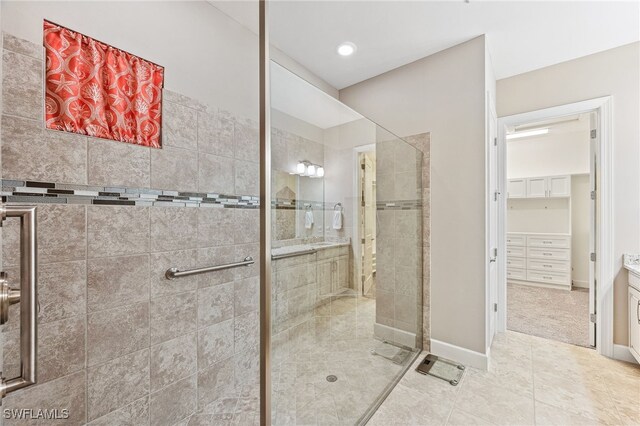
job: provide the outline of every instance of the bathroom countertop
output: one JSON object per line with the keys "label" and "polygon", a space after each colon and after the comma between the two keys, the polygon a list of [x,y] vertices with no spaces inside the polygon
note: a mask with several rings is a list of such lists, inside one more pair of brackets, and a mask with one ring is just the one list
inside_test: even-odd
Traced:
{"label": "bathroom countertop", "polygon": [[281,247],[272,249],[272,257],[277,256],[299,253],[309,252],[311,253],[316,251],[350,245],[350,242],[319,242],[317,243],[301,244],[286,246]]}
{"label": "bathroom countertop", "polygon": [[630,272],[639,277],[640,277],[640,255],[636,254],[623,254],[623,266]]}

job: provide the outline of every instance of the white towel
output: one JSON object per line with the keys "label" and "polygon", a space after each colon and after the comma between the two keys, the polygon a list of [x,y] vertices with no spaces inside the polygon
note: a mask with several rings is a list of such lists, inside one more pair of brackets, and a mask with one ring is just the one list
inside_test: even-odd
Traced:
{"label": "white towel", "polygon": [[305,214],[305,228],[307,229],[311,229],[313,226],[314,222],[314,218],[313,211],[306,211]]}
{"label": "white towel", "polygon": [[333,229],[338,230],[342,229],[342,214],[341,210],[335,210],[334,213],[332,224]]}

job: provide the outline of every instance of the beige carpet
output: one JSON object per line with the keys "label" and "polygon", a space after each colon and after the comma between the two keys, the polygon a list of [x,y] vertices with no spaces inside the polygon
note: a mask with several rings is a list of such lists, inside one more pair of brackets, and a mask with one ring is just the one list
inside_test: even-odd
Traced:
{"label": "beige carpet", "polygon": [[571,291],[544,288],[513,284],[507,284],[507,328],[510,330],[585,347],[589,347],[589,315],[588,300],[589,294],[587,289],[575,289]]}

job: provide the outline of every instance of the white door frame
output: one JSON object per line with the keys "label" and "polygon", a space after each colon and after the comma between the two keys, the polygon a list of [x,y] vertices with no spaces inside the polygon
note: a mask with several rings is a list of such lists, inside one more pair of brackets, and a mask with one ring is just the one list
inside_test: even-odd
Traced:
{"label": "white door frame", "polygon": [[359,221],[360,205],[360,181],[359,183],[360,171],[359,154],[362,152],[367,152],[376,151],[376,143],[353,147],[353,155],[352,159],[355,172],[353,175],[353,201],[352,205],[353,209],[352,219],[353,227],[352,225],[353,235],[352,244],[354,255],[354,274],[358,286],[358,290],[360,290],[360,278],[362,275],[362,268],[361,259],[362,255],[361,250],[361,241]]}
{"label": "white door frame", "polygon": [[596,309],[597,313],[596,332],[597,352],[605,356],[614,357],[613,330],[613,286],[615,266],[613,256],[612,171],[612,147],[613,141],[612,112],[612,100],[609,96],[498,118],[498,160],[500,193],[505,194],[499,198],[499,231],[498,271],[499,277],[498,302],[498,331],[506,331],[506,183],[506,127],[521,124],[551,119],[556,117],[596,111],[598,116],[600,136],[598,149],[596,154],[598,158],[597,173],[599,177],[597,196],[600,202],[597,208],[596,241],[596,249],[597,269],[596,273],[597,289]]}

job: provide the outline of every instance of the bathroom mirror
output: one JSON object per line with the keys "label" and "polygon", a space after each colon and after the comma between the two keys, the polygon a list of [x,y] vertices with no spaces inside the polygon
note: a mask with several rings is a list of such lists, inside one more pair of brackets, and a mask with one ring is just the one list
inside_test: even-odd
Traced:
{"label": "bathroom mirror", "polygon": [[272,204],[274,220],[272,222],[272,240],[279,241],[323,236],[324,222],[324,178],[302,176],[286,171],[274,170],[272,176],[273,184],[272,188],[274,201]]}

